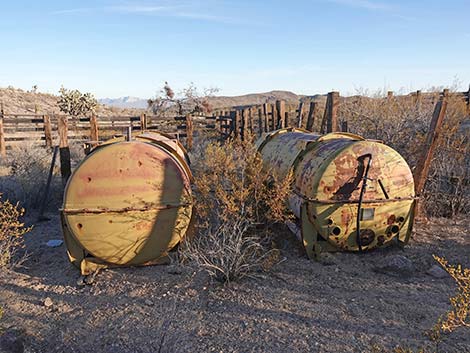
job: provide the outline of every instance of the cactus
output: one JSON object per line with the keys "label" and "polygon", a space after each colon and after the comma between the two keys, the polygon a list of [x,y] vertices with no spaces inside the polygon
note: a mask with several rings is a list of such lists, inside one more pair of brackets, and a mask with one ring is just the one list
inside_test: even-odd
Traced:
{"label": "cactus", "polygon": [[64,113],[76,117],[82,116],[94,112],[95,108],[97,107],[98,103],[94,96],[90,93],[82,93],[78,90],[70,90],[63,87],[59,90],[60,95],[58,103],[59,109]]}

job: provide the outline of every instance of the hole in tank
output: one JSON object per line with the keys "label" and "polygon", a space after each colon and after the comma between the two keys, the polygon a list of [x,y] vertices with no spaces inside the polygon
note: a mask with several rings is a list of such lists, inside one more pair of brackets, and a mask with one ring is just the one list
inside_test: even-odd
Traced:
{"label": "hole in tank", "polygon": [[371,244],[374,240],[376,235],[374,231],[370,229],[364,229],[360,231],[360,235],[361,245],[366,246]]}
{"label": "hole in tank", "polygon": [[92,178],[91,180],[91,177],[89,177],[87,178],[88,182],[91,182]]}
{"label": "hole in tank", "polygon": [[139,167],[142,166],[142,162],[140,161],[138,161],[138,165]]}
{"label": "hole in tank", "polygon": [[397,233],[399,232],[399,228],[398,225],[393,225],[390,229],[391,232],[393,233]]}
{"label": "hole in tank", "polygon": [[331,219],[327,219],[327,223],[328,225],[332,225],[333,224],[333,220]]}
{"label": "hole in tank", "polygon": [[400,216],[399,218],[398,216],[398,220],[397,218],[398,222],[402,223],[400,222],[404,222],[405,218],[404,220],[404,217]]}
{"label": "hole in tank", "polygon": [[80,230],[81,229],[83,228],[83,225],[80,223],[78,223],[77,226]]}
{"label": "hole in tank", "polygon": [[108,223],[110,223],[110,224],[114,222],[111,220],[109,220]]}
{"label": "hole in tank", "polygon": [[337,236],[341,234],[341,229],[338,227],[334,227],[332,231],[332,234]]}

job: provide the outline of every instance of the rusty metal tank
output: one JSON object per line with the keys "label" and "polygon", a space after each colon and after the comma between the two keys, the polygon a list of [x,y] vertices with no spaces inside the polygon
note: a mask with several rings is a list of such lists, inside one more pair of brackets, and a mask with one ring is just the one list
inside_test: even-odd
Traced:
{"label": "rusty metal tank", "polygon": [[300,230],[297,235],[303,243],[309,257],[314,257],[322,251],[361,251],[385,246],[395,241],[402,245],[407,243],[411,234],[414,213],[415,195],[412,172],[403,157],[390,147],[378,141],[365,139],[359,136],[347,133],[332,133],[324,135],[317,135],[301,129],[288,128],[275,131],[263,135],[257,142],[257,147],[265,166],[282,179],[293,172],[293,191],[289,200],[290,208],[297,218]]}
{"label": "rusty metal tank", "polygon": [[129,142],[123,136],[112,139],[94,148],[74,171],[65,188],[61,215],[64,237],[70,261],[81,269],[82,274],[87,274],[100,267],[141,265],[162,262],[170,250],[176,246],[184,237],[189,227],[192,214],[191,181],[192,177],[186,152],[179,142],[162,133],[142,133]]}

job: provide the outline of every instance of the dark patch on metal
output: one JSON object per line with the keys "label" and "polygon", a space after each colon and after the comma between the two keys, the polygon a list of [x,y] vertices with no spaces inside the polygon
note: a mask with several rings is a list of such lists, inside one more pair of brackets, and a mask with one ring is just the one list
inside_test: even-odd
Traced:
{"label": "dark patch on metal", "polygon": [[360,233],[360,237],[361,245],[366,246],[370,244],[374,241],[375,237],[376,236],[374,231],[370,229],[362,229]]}
{"label": "dark patch on metal", "polygon": [[364,158],[358,158],[358,165],[356,169],[356,175],[347,182],[340,187],[333,195],[333,199],[338,200],[349,200],[351,197],[353,192],[357,189],[359,184],[363,178],[364,173],[365,171],[365,167]]}
{"label": "dark patch on metal", "polygon": [[382,246],[383,245],[385,241],[385,237],[382,235],[380,235],[377,239],[377,244],[378,246]]}

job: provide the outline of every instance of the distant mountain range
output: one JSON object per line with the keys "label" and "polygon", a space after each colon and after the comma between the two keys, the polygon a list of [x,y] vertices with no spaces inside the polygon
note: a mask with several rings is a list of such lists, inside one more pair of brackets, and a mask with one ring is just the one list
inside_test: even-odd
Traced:
{"label": "distant mountain range", "polygon": [[[296,103],[303,98],[308,96],[301,96],[289,91],[274,90],[269,92],[249,94],[237,96],[215,96],[210,98],[210,101],[213,108],[232,107],[237,106],[256,105],[268,102],[273,102],[277,100],[283,100],[287,102]],[[140,98],[136,97],[128,96],[129,97],[111,98],[98,99],[101,104],[113,107],[145,109],[147,108],[147,99]],[[308,98],[314,98],[315,96]]]}
{"label": "distant mountain range", "polygon": [[140,98],[136,97],[128,96],[127,97],[113,98],[108,98],[98,99],[99,103],[105,105],[113,107],[124,108],[146,109],[148,105],[147,103],[147,99]]}

